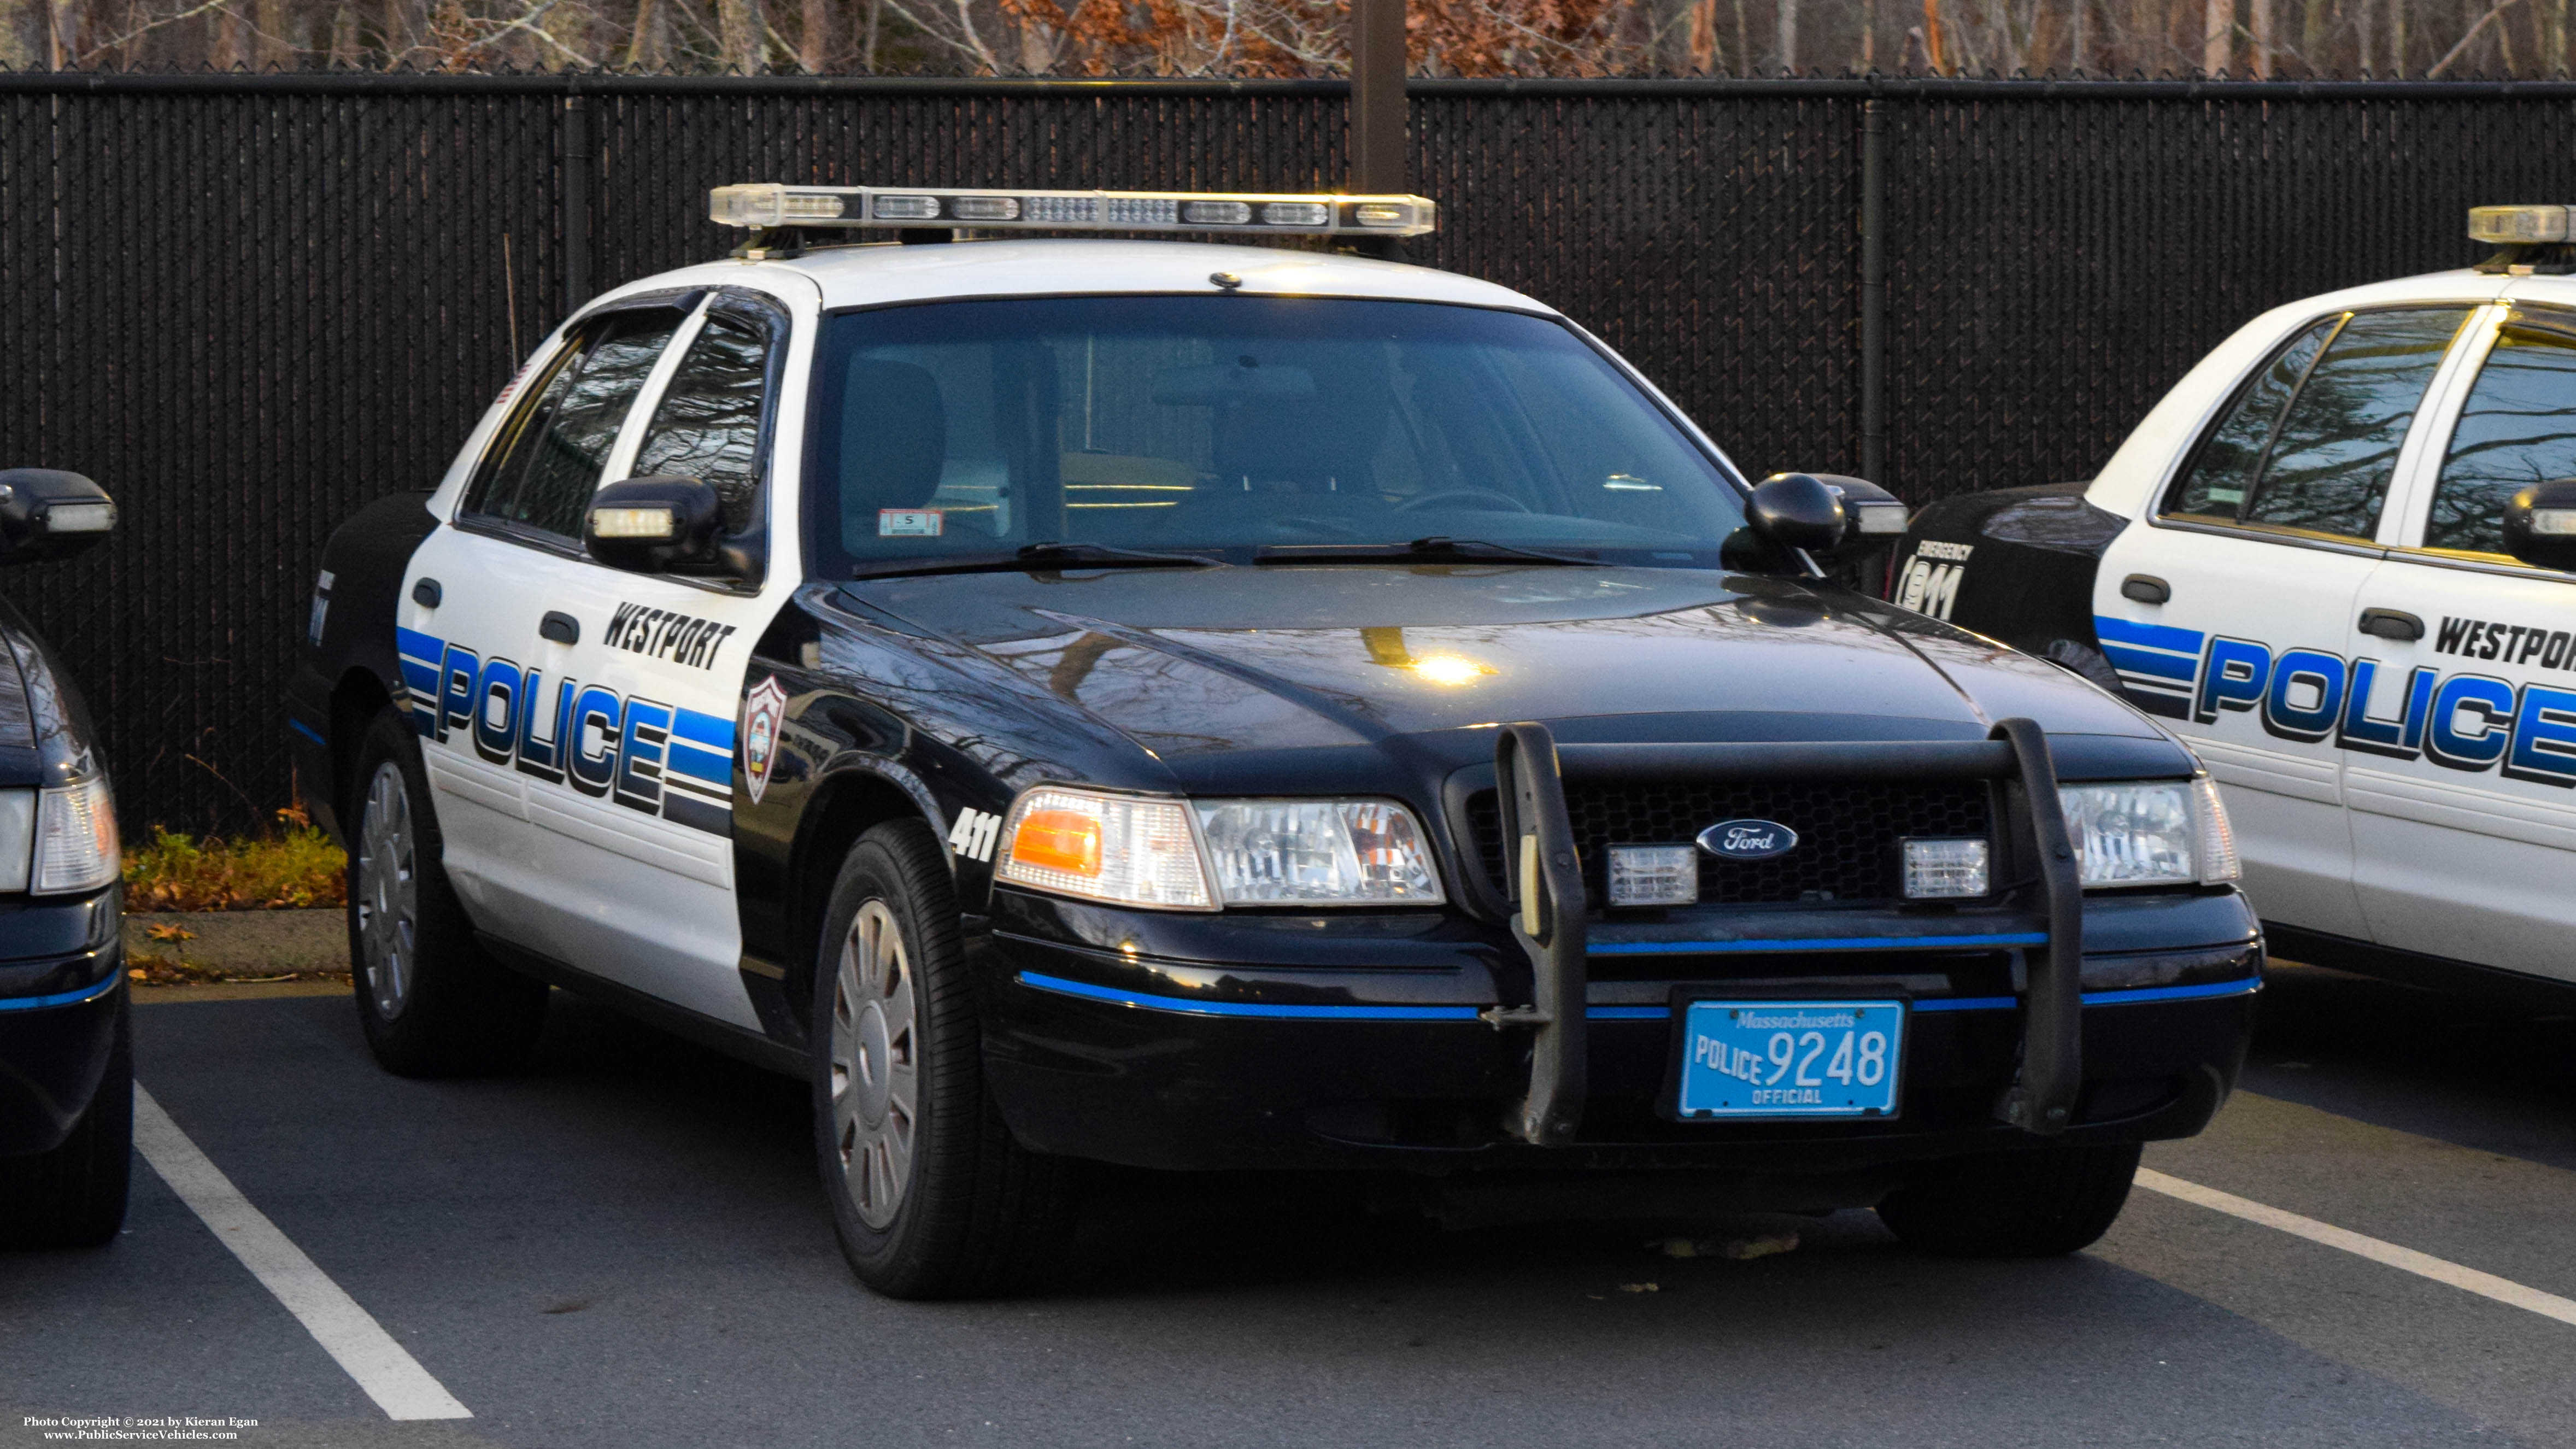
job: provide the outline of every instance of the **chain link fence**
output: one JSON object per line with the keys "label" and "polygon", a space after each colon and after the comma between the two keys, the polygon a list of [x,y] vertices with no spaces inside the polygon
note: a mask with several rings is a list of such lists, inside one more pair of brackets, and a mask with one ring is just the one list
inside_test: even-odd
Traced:
{"label": "chain link fence", "polygon": [[[112,759],[128,828],[253,829],[295,796],[279,703],[322,543],[334,523],[376,495],[429,485],[523,355],[584,295],[722,250],[730,239],[703,219],[706,189],[737,180],[1316,191],[1347,175],[1346,88],[1335,82],[1045,82],[800,78],[0,75],[0,464],[65,467],[95,476],[120,502],[120,533],[84,559],[15,571],[0,586],[56,642],[86,689]],[[1916,504],[1964,490],[2085,477],[2191,362],[2258,310],[2330,287],[2470,262],[2462,214],[2473,203],[2576,197],[2576,153],[2545,143],[2576,118],[2576,84],[1857,81],[1414,82],[1409,140],[1415,188],[1442,202],[1444,227],[1414,257],[1530,292],[1606,338],[1703,422],[1749,471],[1862,469],[1864,429],[1884,433],[1883,480]],[[1862,286],[1874,219],[1885,289]],[[1872,369],[1884,378],[1884,416],[1862,415]]]}

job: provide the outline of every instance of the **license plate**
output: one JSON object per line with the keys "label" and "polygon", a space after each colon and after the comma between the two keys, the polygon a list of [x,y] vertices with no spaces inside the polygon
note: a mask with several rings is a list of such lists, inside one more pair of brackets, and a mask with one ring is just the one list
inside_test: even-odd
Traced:
{"label": "license plate", "polygon": [[1902,1001],[1702,1000],[1687,1004],[1678,1106],[1683,1118],[1893,1117],[1896,1107],[1906,1006]]}

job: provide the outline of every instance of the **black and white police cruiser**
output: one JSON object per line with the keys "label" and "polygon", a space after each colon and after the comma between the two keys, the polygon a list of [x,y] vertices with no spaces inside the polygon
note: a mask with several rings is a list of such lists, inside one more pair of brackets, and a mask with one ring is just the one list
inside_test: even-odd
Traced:
{"label": "black and white police cruiser", "polygon": [[1784,474],[1753,488],[1667,398],[1563,316],[1501,287],[1364,255],[1204,242],[1009,235],[1098,231],[1356,243],[1431,230],[1425,198],[764,186],[716,191],[714,220],[750,230],[733,258],[636,282],[585,308],[537,351],[430,494],[386,498],[343,526],[323,559],[290,718],[351,855],[350,925],[360,1020],[382,1063],[404,1074],[494,1067],[526,1050],[556,982],[812,1082],[817,1152],[843,1246],[861,1279],[899,1296],[1005,1291],[1055,1264],[1087,1164],[1369,1171],[1447,1222],[1873,1206],[1906,1241],[1954,1254],[2058,1254],[2094,1240],[2121,1208],[2142,1141],[2198,1132],[2233,1085],[2263,961],[2215,789],[2165,728],[2045,663],[1825,583],[1819,562],[1900,534],[1902,509],[1863,482]]}
{"label": "black and white police cruiser", "polygon": [[2576,854],[2576,271],[2568,206],[2478,207],[2469,236],[2499,249],[2475,268],[2380,283],[2298,301],[2256,317],[2201,362],[2153,409],[2091,483],[1970,495],[1923,511],[1895,565],[1895,600],[2068,664],[2171,723],[2220,780],[2237,829],[2247,889],[2281,954],[2423,982],[2508,990],[2576,981],[2576,895],[2563,887]]}

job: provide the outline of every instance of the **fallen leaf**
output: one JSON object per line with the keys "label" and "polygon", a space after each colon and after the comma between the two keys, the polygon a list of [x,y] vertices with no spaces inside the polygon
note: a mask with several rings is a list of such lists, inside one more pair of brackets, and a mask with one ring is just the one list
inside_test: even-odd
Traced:
{"label": "fallen leaf", "polygon": [[1652,1293],[1660,1291],[1660,1285],[1654,1282],[1619,1284],[1620,1291],[1630,1293]]}
{"label": "fallen leaf", "polygon": [[157,923],[147,927],[146,934],[150,939],[161,941],[183,941],[195,939],[195,933],[174,923]]}
{"label": "fallen leaf", "polygon": [[1688,1238],[1675,1236],[1651,1242],[1645,1246],[1661,1251],[1666,1256],[1679,1259],[1695,1258],[1703,1255],[1700,1245]]}
{"label": "fallen leaf", "polygon": [[1718,1249],[1719,1256],[1735,1261],[1747,1261],[1794,1251],[1801,1241],[1795,1231],[1726,1241]]}

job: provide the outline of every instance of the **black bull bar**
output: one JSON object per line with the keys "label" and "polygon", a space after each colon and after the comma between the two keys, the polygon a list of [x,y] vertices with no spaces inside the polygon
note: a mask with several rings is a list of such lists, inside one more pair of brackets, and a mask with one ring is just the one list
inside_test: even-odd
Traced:
{"label": "black bull bar", "polygon": [[[1541,723],[1504,725],[1496,748],[1497,793],[1507,848],[1513,932],[1533,968],[1531,1002],[1484,1013],[1496,1029],[1533,1029],[1529,1091],[1507,1116],[1506,1127],[1536,1146],[1562,1146],[1574,1142],[1587,1095],[1588,904],[1565,800],[1565,781],[1828,778],[1841,780],[1990,779],[2020,782],[2047,920],[2046,943],[2029,961],[2017,1074],[1996,1105],[1998,1119],[2036,1135],[2055,1135],[2068,1125],[2081,1083],[2080,1042],[2082,935],[2081,885],[2045,734],[2035,721],[2018,718],[1999,721],[1984,741],[1557,745]],[[2008,842],[1997,840],[1998,868]]]}

